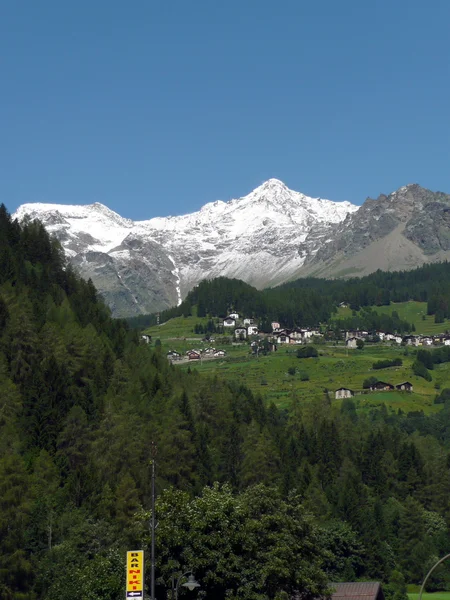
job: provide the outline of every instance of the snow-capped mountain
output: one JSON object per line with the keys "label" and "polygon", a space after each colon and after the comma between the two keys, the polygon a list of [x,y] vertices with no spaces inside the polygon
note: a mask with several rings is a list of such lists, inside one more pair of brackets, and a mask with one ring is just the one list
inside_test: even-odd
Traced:
{"label": "snow-capped mountain", "polygon": [[40,219],[49,231],[57,236],[64,248],[68,257],[84,277],[90,277],[112,309],[114,316],[127,316],[151,312],[175,305],[202,279],[223,275],[242,279],[258,287],[274,285],[290,279],[300,268],[308,255],[308,259],[326,240],[331,227],[341,222],[359,208],[348,202],[339,202],[309,197],[289,189],[280,180],[270,179],[245,197],[227,202],[219,201],[208,203],[197,212],[187,215],[154,219],[134,222],[121,216],[99,203],[83,206],[73,206],[35,203],[22,205],[13,216],[20,220],[27,216]]}

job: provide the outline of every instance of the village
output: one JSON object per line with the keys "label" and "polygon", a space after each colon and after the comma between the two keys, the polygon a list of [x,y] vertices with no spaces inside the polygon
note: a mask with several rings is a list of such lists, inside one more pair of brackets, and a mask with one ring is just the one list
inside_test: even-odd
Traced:
{"label": "village", "polygon": [[[185,350],[170,348],[166,353],[167,359],[173,364],[193,363],[228,358],[230,350],[226,347],[248,347],[250,356],[268,355],[282,348],[299,347],[309,345],[335,347],[344,347],[347,351],[360,350],[367,344],[367,347],[428,348],[442,346],[450,346],[450,336],[446,333],[430,335],[400,335],[399,333],[379,330],[369,331],[362,329],[334,330],[325,326],[285,328],[279,321],[270,322],[271,332],[260,332],[257,320],[249,317],[242,317],[236,312],[232,312],[225,317],[217,320],[216,333],[207,334],[202,340],[203,348],[196,344]],[[374,393],[394,391],[412,393],[414,388],[410,381],[379,381],[374,378],[370,386],[360,387],[342,386],[330,391],[336,400]],[[200,338],[183,338],[185,342],[197,340]]]}

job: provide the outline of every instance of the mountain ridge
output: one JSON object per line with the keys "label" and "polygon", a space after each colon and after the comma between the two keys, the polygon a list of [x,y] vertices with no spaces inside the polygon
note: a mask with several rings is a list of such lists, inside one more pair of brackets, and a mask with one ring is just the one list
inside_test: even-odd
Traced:
{"label": "mountain ridge", "polygon": [[426,263],[450,258],[450,196],[441,192],[433,192],[415,184],[408,184],[389,194],[382,194],[376,199],[369,198],[361,205],[310,197],[290,189],[281,180],[269,179],[247,195],[237,199],[209,202],[193,213],[135,221],[123,217],[102,204],[80,205],[24,204],[16,211],[14,218],[39,218],[47,229],[60,240],[69,259],[84,277],[90,277],[111,308],[114,316],[130,316],[162,310],[180,303],[189,291],[203,279],[221,276],[241,279],[258,288],[271,287],[302,276],[343,277],[368,274],[380,268],[384,270],[407,269]]}

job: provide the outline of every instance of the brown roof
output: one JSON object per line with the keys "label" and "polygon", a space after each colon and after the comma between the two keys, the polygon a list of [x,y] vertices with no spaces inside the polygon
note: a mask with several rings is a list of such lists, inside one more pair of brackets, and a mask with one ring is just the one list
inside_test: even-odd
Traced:
{"label": "brown roof", "polygon": [[330,586],[335,590],[331,595],[332,600],[345,600],[349,599],[354,600],[379,600],[383,600],[384,596],[379,582],[350,582],[346,583],[335,583]]}

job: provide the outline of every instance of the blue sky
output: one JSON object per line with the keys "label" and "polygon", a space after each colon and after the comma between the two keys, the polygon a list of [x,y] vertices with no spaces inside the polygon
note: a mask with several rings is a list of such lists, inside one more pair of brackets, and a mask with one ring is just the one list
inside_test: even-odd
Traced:
{"label": "blue sky", "polygon": [[450,4],[447,0],[378,0],[374,2],[359,0],[134,0],[130,2],[103,0],[64,2],[57,0],[5,0],[0,7],[0,61],[2,82],[0,100],[0,198],[12,212],[23,202],[89,203],[99,201],[127,217],[139,219],[191,212],[209,201],[243,196],[269,177],[281,178],[289,187],[310,195],[361,203],[367,197],[389,192],[413,181],[431,189],[450,192],[450,46],[449,42]]}

